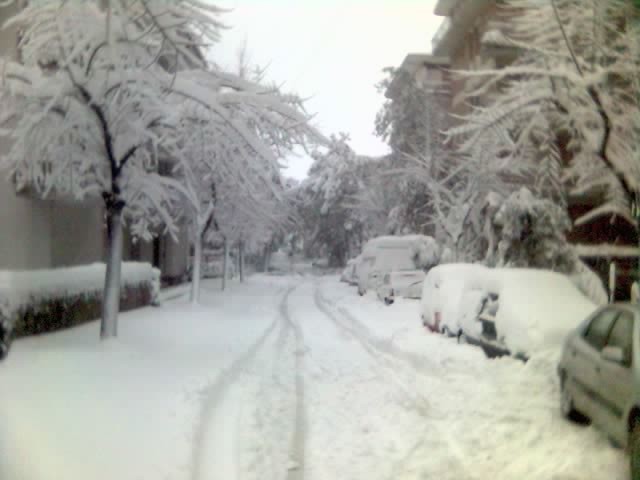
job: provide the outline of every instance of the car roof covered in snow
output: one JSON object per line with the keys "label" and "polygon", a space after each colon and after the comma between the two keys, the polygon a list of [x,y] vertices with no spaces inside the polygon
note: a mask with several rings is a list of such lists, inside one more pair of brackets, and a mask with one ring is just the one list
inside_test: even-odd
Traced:
{"label": "car roof covered in snow", "polygon": [[371,239],[364,245],[363,251],[370,248],[379,246],[383,245],[387,246],[399,246],[410,245],[415,242],[420,241],[425,241],[429,242],[434,241],[433,237],[422,235],[407,235],[403,236],[382,236]]}
{"label": "car roof covered in snow", "polygon": [[581,293],[566,275],[546,270],[515,268],[501,268],[489,270],[481,279],[475,281],[483,281],[482,290],[498,294],[500,306],[496,318],[496,327],[500,334],[504,336],[508,347],[514,352],[525,352],[560,345],[566,334],[591,314],[598,307]]}

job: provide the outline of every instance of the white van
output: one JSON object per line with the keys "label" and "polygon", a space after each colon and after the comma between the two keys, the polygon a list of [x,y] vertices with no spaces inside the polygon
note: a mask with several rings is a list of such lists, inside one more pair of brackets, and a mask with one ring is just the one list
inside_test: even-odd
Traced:
{"label": "white van", "polygon": [[431,238],[414,235],[409,236],[385,236],[375,238],[366,243],[361,256],[361,262],[357,265],[358,293],[363,296],[370,289],[376,290],[386,274],[399,271],[410,272],[419,270],[414,260],[417,250],[417,242]]}

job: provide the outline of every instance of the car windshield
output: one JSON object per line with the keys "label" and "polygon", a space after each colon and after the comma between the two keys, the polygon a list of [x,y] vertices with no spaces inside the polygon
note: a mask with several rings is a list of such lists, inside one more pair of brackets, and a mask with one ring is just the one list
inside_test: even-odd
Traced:
{"label": "car windshield", "polygon": [[640,362],[629,347],[637,325],[606,322],[585,337],[579,327],[602,306],[640,300],[640,0],[0,0],[0,480],[640,480]]}

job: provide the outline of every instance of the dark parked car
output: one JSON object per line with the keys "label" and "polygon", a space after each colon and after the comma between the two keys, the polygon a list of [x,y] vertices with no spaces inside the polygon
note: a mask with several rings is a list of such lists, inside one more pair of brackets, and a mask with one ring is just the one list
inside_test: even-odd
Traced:
{"label": "dark parked car", "polygon": [[600,308],[580,325],[566,340],[558,367],[561,389],[561,411],[566,417],[574,419],[585,416],[608,435],[613,442],[629,450],[632,476],[632,480],[640,480],[640,307],[630,304],[615,304]]}

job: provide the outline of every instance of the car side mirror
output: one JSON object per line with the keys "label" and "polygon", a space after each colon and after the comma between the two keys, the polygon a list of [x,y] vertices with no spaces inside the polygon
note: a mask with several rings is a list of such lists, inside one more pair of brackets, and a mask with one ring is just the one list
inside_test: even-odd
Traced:
{"label": "car side mirror", "polygon": [[624,363],[624,352],[622,348],[613,346],[607,346],[602,349],[601,356],[604,360],[615,363],[622,364]]}

